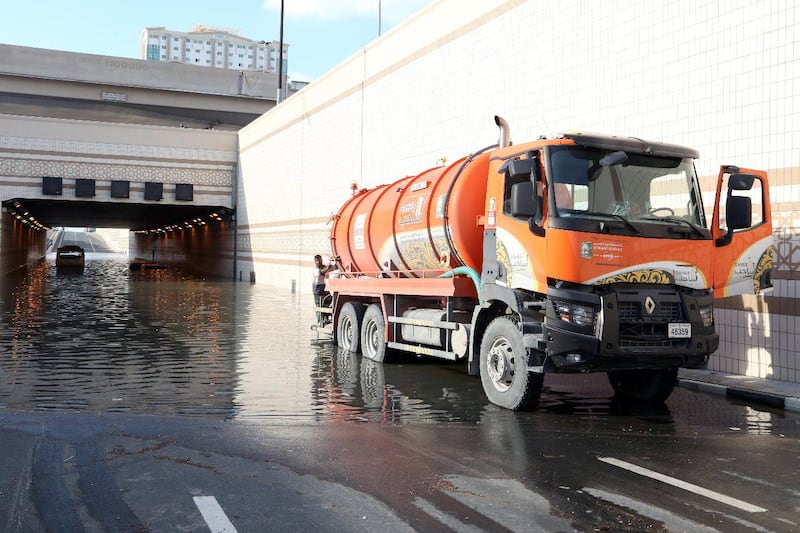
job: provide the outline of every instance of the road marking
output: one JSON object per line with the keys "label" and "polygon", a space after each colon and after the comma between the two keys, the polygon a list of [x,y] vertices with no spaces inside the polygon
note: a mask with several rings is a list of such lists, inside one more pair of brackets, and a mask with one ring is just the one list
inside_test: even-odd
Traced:
{"label": "road marking", "polygon": [[612,493],[599,489],[584,487],[582,491],[589,494],[594,497],[611,503],[618,506],[625,507],[632,510],[645,517],[661,522],[668,531],[691,531],[695,533],[719,533],[719,530],[703,525],[675,514],[667,510],[621,495]]}
{"label": "road marking", "polygon": [[598,457],[599,460],[606,463],[673,486],[717,501],[740,509],[744,511],[752,513],[761,512],[767,512],[767,509],[753,505],[747,502],[713,491],[639,466],[616,459],[608,457]]}
{"label": "road marking", "polygon": [[433,518],[440,522],[457,533],[478,533],[484,531],[475,526],[469,525],[442,511],[435,506],[430,502],[420,497],[416,497],[413,504]]}
{"label": "road marking", "polygon": [[194,501],[209,528],[212,533],[237,533],[237,531],[225,514],[223,510],[217,501],[214,496],[194,496]]}

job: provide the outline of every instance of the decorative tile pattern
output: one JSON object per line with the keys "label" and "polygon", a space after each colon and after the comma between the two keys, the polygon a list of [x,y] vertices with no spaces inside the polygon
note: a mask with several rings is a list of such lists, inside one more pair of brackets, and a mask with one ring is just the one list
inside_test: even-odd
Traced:
{"label": "decorative tile pattern", "polygon": [[230,186],[232,169],[216,166],[210,168],[187,164],[179,165],[159,165],[152,162],[141,164],[131,161],[86,162],[75,159],[67,160],[59,159],[15,158],[4,157],[0,152],[0,176],[23,177],[58,176],[71,179],[78,178],[85,178],[101,180],[127,180],[133,182],[191,183],[198,185]]}

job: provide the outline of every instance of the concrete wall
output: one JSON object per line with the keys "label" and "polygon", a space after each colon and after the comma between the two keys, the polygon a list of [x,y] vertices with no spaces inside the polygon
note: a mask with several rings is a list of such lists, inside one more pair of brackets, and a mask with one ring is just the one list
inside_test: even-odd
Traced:
{"label": "concrete wall", "polygon": [[[97,192],[93,199],[81,199],[102,206],[89,214],[82,225],[103,227],[102,209],[113,210],[115,204],[146,205],[143,182],[164,182],[164,199],[148,203],[166,211],[177,205],[233,207],[232,187],[237,158],[237,135],[232,132],[90,122],[71,120],[0,115],[0,201],[11,199],[46,199],[42,194],[42,175],[63,177],[65,193],[57,200],[67,202],[75,200],[74,185],[76,178],[91,178],[96,180]],[[200,272],[213,262],[206,256],[222,250],[226,257],[218,268],[218,275],[232,276],[233,232],[222,243],[214,239],[208,249],[197,251],[198,235],[209,233],[230,233],[225,223],[200,233],[178,232],[171,235],[175,242],[163,247],[170,250],[182,249],[180,254],[164,253],[160,260],[195,264]],[[27,227],[8,222],[15,220],[4,214],[2,221],[2,239],[0,243],[0,275],[32,259],[44,257],[45,233],[37,236],[28,235]],[[127,199],[110,198],[110,182],[115,179],[131,181],[131,196]],[[176,183],[194,183],[194,200],[190,202],[175,201],[173,191]],[[134,247],[130,255],[135,256],[139,249]],[[184,249],[186,240],[191,244]]]}
{"label": "concrete wall", "polygon": [[38,231],[28,226],[22,224],[5,212],[0,215],[0,276],[26,266],[30,266],[43,259],[47,242],[47,234],[43,231]]}
{"label": "concrete wall", "polygon": [[710,366],[723,371],[800,382],[800,285],[800,217],[794,214],[800,195],[800,8],[792,2],[756,1],[630,2],[626,0],[560,2],[556,0],[440,0],[370,45],[240,132],[239,249],[242,269],[255,271],[258,281],[288,288],[294,280],[305,291],[310,282],[312,254],[327,252],[327,220],[348,196],[351,182],[367,188],[434,166],[440,157],[452,160],[496,141],[492,115],[501,114],[512,124],[512,138],[520,141],[570,130],[597,131],[683,144],[699,148],[698,172],[703,176],[715,175],[720,163],[767,169],[771,174],[774,222],[778,251],[774,296],[725,299],[716,313],[723,344]]}
{"label": "concrete wall", "polygon": [[[65,190],[77,178],[91,178],[96,180],[97,194],[91,201],[110,201],[110,180],[126,180],[142,190],[138,196],[132,194],[128,200],[113,200],[143,203],[143,182],[161,182],[168,189],[178,183],[191,183],[195,185],[193,204],[231,206],[231,177],[236,164],[237,136],[232,132],[80,121],[76,120],[0,115],[0,201],[12,198],[42,198],[42,176],[64,177]],[[166,195],[160,204],[177,203]],[[63,200],[74,199],[74,195],[65,194]]]}
{"label": "concrete wall", "polygon": [[[186,272],[212,278],[238,279],[239,273],[234,271],[234,259],[235,229],[231,221],[219,224],[199,226],[167,234],[152,234],[131,233],[129,256],[133,259],[142,259],[170,265]],[[249,281],[248,274],[243,274],[241,281]]]}
{"label": "concrete wall", "polygon": [[[164,89],[177,92],[248,96],[274,100],[277,92],[278,78],[276,73],[217,69],[170,62],[154,62],[135,59],[60,51],[0,44],[0,73],[4,75],[74,81],[112,87],[120,86],[127,95],[130,88]],[[127,101],[131,103],[143,103],[135,98],[135,91]],[[169,103],[180,107],[180,101]]]}

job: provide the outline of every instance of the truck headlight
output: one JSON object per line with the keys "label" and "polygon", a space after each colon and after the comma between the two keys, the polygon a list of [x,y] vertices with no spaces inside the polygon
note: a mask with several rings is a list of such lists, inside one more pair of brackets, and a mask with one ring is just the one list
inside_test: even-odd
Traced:
{"label": "truck headlight", "polygon": [[590,327],[594,325],[595,315],[595,311],[592,307],[564,301],[557,301],[553,303],[556,315],[560,320],[577,326],[586,327]]}
{"label": "truck headlight", "polygon": [[701,306],[699,309],[700,315],[702,320],[703,326],[708,327],[712,326],[714,322],[713,317],[713,308],[712,304],[707,306]]}

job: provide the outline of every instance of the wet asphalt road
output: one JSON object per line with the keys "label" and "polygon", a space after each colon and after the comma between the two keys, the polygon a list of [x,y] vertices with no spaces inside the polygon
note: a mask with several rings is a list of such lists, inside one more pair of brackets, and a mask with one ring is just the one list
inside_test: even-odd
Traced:
{"label": "wet asphalt road", "polygon": [[679,388],[660,408],[616,402],[603,375],[548,377],[539,411],[514,414],[494,407],[483,398],[479,380],[465,375],[460,365],[409,361],[380,365],[340,351],[311,332],[312,305],[303,298],[262,286],[194,279],[161,272],[132,274],[121,259],[89,256],[83,276],[58,276],[51,263],[5,281],[0,297],[0,530],[10,531],[330,531],[800,531],[800,417]]}

